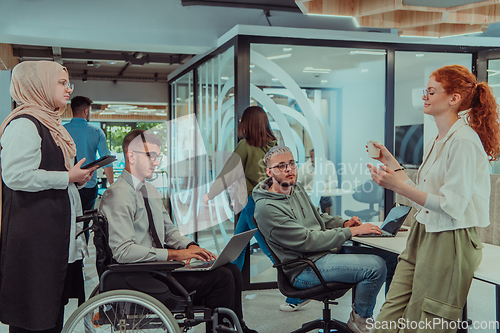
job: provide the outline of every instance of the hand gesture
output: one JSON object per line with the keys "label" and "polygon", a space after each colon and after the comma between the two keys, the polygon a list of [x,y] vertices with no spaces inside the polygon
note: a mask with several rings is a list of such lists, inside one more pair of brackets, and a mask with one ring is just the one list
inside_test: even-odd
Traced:
{"label": "hand gesture", "polygon": [[208,196],[208,194],[205,194],[203,198],[203,201],[205,205],[208,205],[208,201],[210,200]]}
{"label": "hand gesture", "polygon": [[81,166],[86,159],[82,158],[79,162],[72,167],[68,172],[69,176],[69,183],[75,183],[79,186],[83,186],[87,181],[91,179],[93,173],[98,167],[97,165],[93,167],[86,169],[81,169]]}
{"label": "hand gesture", "polygon": [[368,163],[368,168],[370,172],[372,178],[375,183],[387,189],[392,190],[398,193],[397,188],[403,181],[398,177],[392,169],[384,165],[380,167],[380,169]]}
{"label": "hand gesture", "polygon": [[344,222],[343,226],[346,227],[353,227],[358,226],[362,224],[361,220],[356,216],[353,216],[352,218],[347,221]]}
{"label": "hand gesture", "polygon": [[363,225],[349,228],[351,229],[352,236],[367,234],[374,233],[378,234],[382,234],[382,232],[378,226],[368,223],[361,224]]}
{"label": "hand gesture", "polygon": [[394,157],[384,145],[380,144],[378,144],[374,142],[373,144],[376,148],[380,149],[380,152],[379,157],[373,159],[377,160],[387,166],[391,167],[392,169],[396,169],[400,168],[400,166],[396,159]]}

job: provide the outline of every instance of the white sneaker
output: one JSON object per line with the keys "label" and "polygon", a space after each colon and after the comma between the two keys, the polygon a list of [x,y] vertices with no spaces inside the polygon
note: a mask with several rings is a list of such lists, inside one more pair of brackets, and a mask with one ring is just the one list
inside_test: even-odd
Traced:
{"label": "white sneaker", "polygon": [[357,333],[369,333],[372,331],[371,330],[367,328],[367,319],[369,318],[364,318],[362,317],[353,309],[350,315],[349,322],[348,320],[347,325],[352,332]]}
{"label": "white sneaker", "polygon": [[294,304],[286,303],[280,305],[280,310],[286,312],[292,312],[297,310],[309,303],[312,300],[306,300],[301,303],[297,304]]}

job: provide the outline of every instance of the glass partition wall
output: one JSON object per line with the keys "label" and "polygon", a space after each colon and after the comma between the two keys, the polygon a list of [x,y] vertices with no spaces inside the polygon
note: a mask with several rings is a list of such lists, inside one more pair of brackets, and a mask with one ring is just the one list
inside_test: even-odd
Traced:
{"label": "glass partition wall", "polygon": [[[267,112],[271,127],[278,139],[278,144],[289,146],[299,166],[311,165],[311,151],[314,150],[315,168],[314,180],[308,189],[312,202],[317,205],[324,200],[330,200],[330,215],[340,215],[346,219],[369,210],[372,214],[361,219],[365,221],[381,221],[394,203],[393,192],[377,190],[377,185],[372,184],[366,163],[379,164],[369,157],[365,147],[368,141],[380,141],[404,158],[404,163],[418,168],[422,153],[422,146],[428,135],[433,136],[433,123],[427,121],[422,112],[421,91],[426,85],[429,73],[443,65],[458,63],[470,68],[477,50],[460,47],[357,42],[276,38],[258,36],[236,36],[225,44],[185,68],[183,72],[171,78],[171,131],[170,154],[174,157],[169,168],[171,180],[171,208],[177,225],[190,225],[184,229],[202,246],[219,253],[233,234],[239,211],[234,189],[223,191],[205,206],[203,196],[208,192],[237,143],[237,125],[244,109],[251,105],[260,105]],[[270,261],[252,239],[243,272],[246,289],[275,287],[276,274]],[[179,137],[180,121],[190,115],[194,121],[189,123],[188,136]],[[370,200],[359,200],[359,192],[365,193]],[[182,145],[182,141],[192,143]]]}
{"label": "glass partition wall", "polygon": [[235,129],[234,108],[234,52],[232,47],[228,50],[215,56],[171,83],[172,101],[173,109],[171,122],[171,145],[170,174],[172,179],[171,198],[171,206],[175,222],[185,234],[191,235],[200,245],[219,255],[233,233],[235,220],[232,204],[225,192],[220,193],[207,206],[203,202],[203,197],[208,191],[235,146],[234,133]]}
{"label": "glass partition wall", "polygon": [[[500,59],[492,59],[488,61],[487,78],[488,82],[490,86],[493,90],[495,97],[496,95],[497,104],[500,103]],[[500,160],[492,163],[491,173],[496,174],[500,174]]]}
{"label": "glass partition wall", "polygon": [[396,51],[395,56],[395,83],[394,126],[394,153],[399,162],[409,169],[417,169],[422,162],[424,148],[438,133],[433,117],[423,113],[424,105],[422,97],[422,90],[427,88],[427,82],[433,71],[443,66],[453,64],[462,65],[470,70],[472,65],[472,54],[410,51]]}

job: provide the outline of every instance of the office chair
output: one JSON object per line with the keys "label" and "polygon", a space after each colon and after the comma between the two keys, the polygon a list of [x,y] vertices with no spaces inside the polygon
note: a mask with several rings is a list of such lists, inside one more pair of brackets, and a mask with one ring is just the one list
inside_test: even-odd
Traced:
{"label": "office chair", "polygon": [[372,218],[380,214],[380,211],[375,209],[374,206],[376,204],[381,205],[384,195],[384,188],[378,185],[371,179],[358,186],[355,190],[353,197],[356,201],[369,204],[369,208],[361,210],[356,211],[352,210],[345,210],[345,214],[350,217],[355,216],[359,217],[363,222],[371,221]]}
{"label": "office chair", "polygon": [[[331,311],[328,305],[338,305],[334,300],[341,297],[348,291],[355,286],[355,284],[335,282],[327,282],[324,280],[315,264],[311,260],[304,258],[300,258],[284,262],[281,262],[269,246],[265,237],[263,237],[268,247],[275,264],[272,266],[277,269],[278,277],[277,275],[278,288],[283,295],[292,298],[311,299],[320,301],[324,303],[323,313],[323,317],[303,324],[301,328],[290,333],[302,333],[309,332],[316,329],[321,329],[325,332],[330,332],[334,329],[341,333],[352,333],[348,328],[346,324],[337,320],[331,318]],[[302,290],[294,287],[283,271],[283,266],[300,263],[304,263],[311,267],[322,284],[311,288]],[[255,226],[260,229],[254,217],[252,217]]]}

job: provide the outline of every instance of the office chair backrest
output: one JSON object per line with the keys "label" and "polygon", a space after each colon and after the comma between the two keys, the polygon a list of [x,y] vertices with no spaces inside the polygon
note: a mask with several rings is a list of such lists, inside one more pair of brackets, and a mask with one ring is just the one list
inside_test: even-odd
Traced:
{"label": "office chair backrest", "polygon": [[[299,290],[293,287],[289,279],[285,274],[282,267],[275,267],[277,270],[277,274],[278,288],[282,294],[288,297],[297,298],[301,297],[296,297],[295,293],[300,294],[301,290]],[[264,241],[267,246],[275,264],[281,264],[280,260],[273,251],[263,234],[262,236]],[[259,227],[256,220],[252,215],[252,220],[259,231]]]}
{"label": "office chair backrest", "polygon": [[373,209],[373,204],[379,204],[382,202],[384,194],[384,188],[378,185],[371,179],[365,182],[359,186],[355,189],[355,193],[353,194],[353,198],[357,201],[370,204],[370,208]]}
{"label": "office chair backrest", "polygon": [[108,265],[116,263],[116,262],[112,257],[112,252],[109,246],[109,240],[108,223],[106,218],[102,215],[98,215],[97,217],[93,219],[93,226],[96,228],[93,228],[94,234],[93,240],[96,251],[96,267],[99,278],[103,272],[107,270]]}

